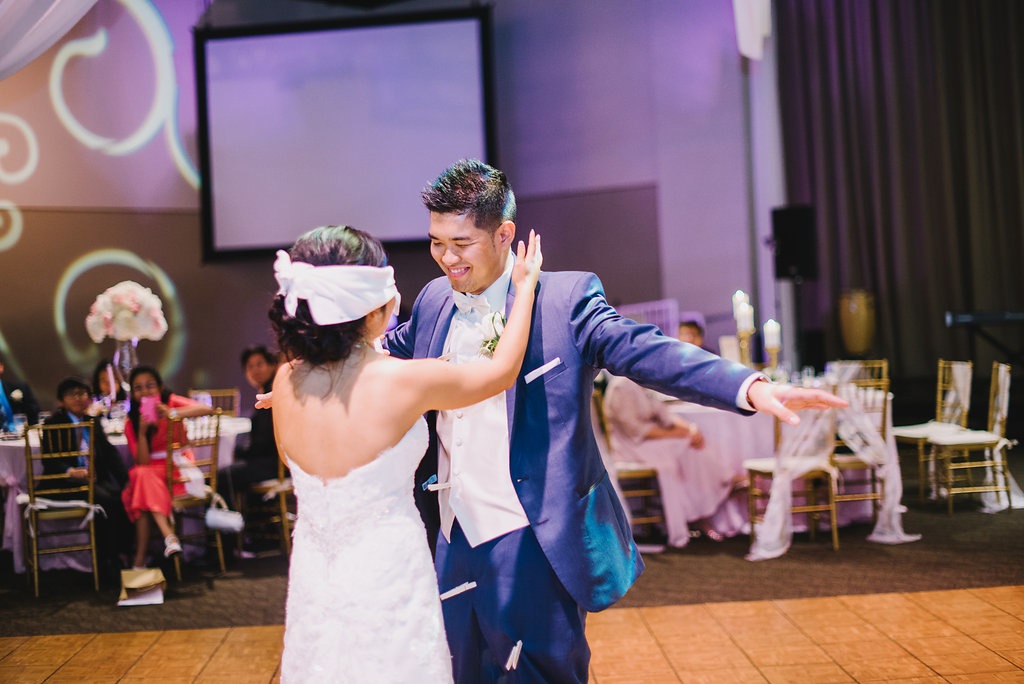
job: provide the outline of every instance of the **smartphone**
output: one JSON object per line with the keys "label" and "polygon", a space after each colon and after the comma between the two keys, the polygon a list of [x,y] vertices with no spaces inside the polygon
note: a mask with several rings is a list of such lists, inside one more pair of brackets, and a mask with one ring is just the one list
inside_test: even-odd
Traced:
{"label": "smartphone", "polygon": [[148,423],[155,423],[158,419],[157,407],[160,402],[160,396],[145,396],[141,398],[140,405],[140,414]]}

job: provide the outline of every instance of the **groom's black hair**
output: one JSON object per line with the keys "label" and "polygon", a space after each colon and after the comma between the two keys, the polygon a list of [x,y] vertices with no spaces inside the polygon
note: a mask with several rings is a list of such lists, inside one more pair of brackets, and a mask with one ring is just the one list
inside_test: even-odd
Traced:
{"label": "groom's black hair", "polygon": [[503,172],[475,159],[462,159],[447,168],[421,192],[422,201],[429,211],[436,213],[467,215],[471,217],[476,227],[493,233],[502,222],[516,220],[516,200],[508,179]]}

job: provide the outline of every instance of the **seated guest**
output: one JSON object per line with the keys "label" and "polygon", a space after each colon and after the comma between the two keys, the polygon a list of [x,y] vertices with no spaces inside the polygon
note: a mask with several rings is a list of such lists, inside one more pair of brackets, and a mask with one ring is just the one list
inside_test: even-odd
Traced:
{"label": "seated guest", "polygon": [[702,313],[695,311],[686,311],[680,313],[677,337],[680,341],[687,342],[706,350],[711,351],[705,344],[705,320]]}
{"label": "seated guest", "polygon": [[690,522],[696,529],[694,536],[703,534],[716,542],[723,537],[711,527],[709,519],[728,498],[733,490],[733,474],[728,466],[719,459],[698,453],[704,445],[703,437],[696,425],[672,414],[667,404],[655,393],[626,378],[613,376],[607,385],[604,407],[610,433],[613,457],[617,461],[641,463],[657,470],[669,546],[684,547],[691,537]]}
{"label": "seated guest", "polygon": [[4,364],[0,359],[0,415],[0,430],[11,430],[13,426],[13,416],[17,414],[25,414],[28,424],[33,425],[38,424],[39,414],[39,405],[30,387],[26,384],[3,378],[4,372]]}
{"label": "seated guest", "polygon": [[[219,470],[217,483],[219,492],[228,502],[237,502],[239,496],[244,495],[252,484],[276,478],[278,473],[278,452],[274,433],[272,409],[255,409],[251,416],[251,428],[248,443],[239,445],[235,450],[233,463]],[[241,362],[247,381],[259,393],[270,393],[277,366],[277,357],[262,345],[246,348],[241,355]]]}
{"label": "seated guest", "polygon": [[119,370],[115,368],[109,359],[101,359],[94,369],[92,376],[92,394],[95,399],[106,402],[123,402],[127,397]]}
{"label": "seated guest", "polygon": [[[105,515],[99,514],[94,517],[97,541],[97,552],[103,576],[117,580],[122,564],[120,556],[130,551],[131,526],[126,516],[121,499],[121,493],[128,480],[127,468],[120,454],[109,442],[99,420],[86,414],[90,403],[90,388],[81,378],[69,377],[59,382],[57,389],[58,410],[45,420],[44,425],[77,424],[87,422],[92,424],[91,438],[94,457],[94,502],[103,507]],[[79,487],[85,483],[84,478],[89,474],[85,464],[70,458],[43,459],[44,474],[67,473],[66,487]],[[85,433],[73,428],[64,430],[46,431],[41,449],[45,453],[76,450],[80,447],[75,442]],[[61,486],[55,481],[50,481],[56,486]]]}
{"label": "seated guest", "polygon": [[[130,373],[131,405],[124,433],[135,465],[129,470],[129,481],[121,496],[128,518],[135,524],[136,540],[134,567],[144,567],[147,546],[154,523],[164,538],[164,555],[169,558],[183,549],[169,519],[171,512],[171,494],[167,489],[166,471],[169,419],[213,414],[213,408],[166,390],[157,369],[147,366],[138,366]],[[155,403],[155,411],[150,415],[141,409],[143,404]],[[176,485],[175,496],[184,493],[184,487],[179,492]],[[189,451],[182,451],[183,456],[191,458]]]}

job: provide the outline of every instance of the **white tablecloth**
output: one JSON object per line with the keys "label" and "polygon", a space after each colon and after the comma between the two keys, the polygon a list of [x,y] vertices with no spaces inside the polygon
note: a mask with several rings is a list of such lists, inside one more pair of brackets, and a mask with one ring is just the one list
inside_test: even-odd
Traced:
{"label": "white tablecloth", "polygon": [[[4,525],[1,549],[12,551],[15,573],[24,573],[24,550],[21,514],[15,500],[18,493],[27,490],[25,446],[24,439],[0,440],[0,485],[5,491]],[[252,429],[249,418],[225,416],[221,420],[221,437],[218,456],[220,467],[229,464],[233,461],[234,448],[238,435],[247,433]],[[41,569],[66,567],[91,572],[91,563],[86,552],[45,556],[41,558]],[[117,448],[129,467],[133,464],[124,434],[107,435],[110,443]],[[36,434],[32,433],[34,447]]]}

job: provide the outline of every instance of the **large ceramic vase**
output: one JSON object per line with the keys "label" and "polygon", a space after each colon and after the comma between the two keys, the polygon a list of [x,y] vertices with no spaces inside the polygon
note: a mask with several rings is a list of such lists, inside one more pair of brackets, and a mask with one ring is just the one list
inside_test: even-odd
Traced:
{"label": "large ceramic vase", "polygon": [[854,289],[843,292],[840,297],[839,308],[839,323],[842,342],[846,354],[852,357],[863,357],[873,350],[875,331],[875,307],[872,293],[859,289]]}

